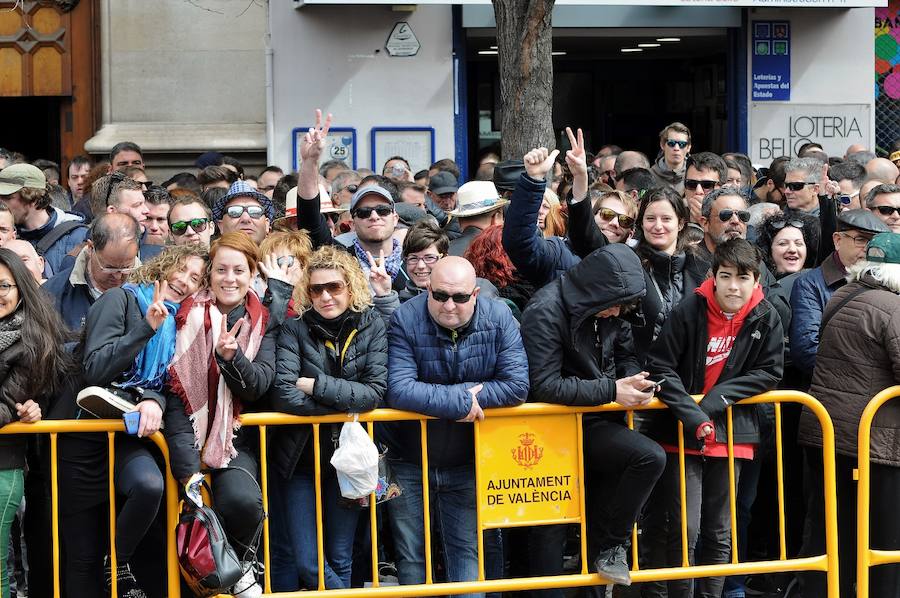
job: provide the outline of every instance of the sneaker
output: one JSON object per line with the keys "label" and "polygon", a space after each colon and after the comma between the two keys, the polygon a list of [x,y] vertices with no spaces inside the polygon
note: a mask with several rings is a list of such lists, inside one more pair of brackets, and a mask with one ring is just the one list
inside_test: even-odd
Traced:
{"label": "sneaker", "polygon": [[78,393],[76,403],[82,409],[100,419],[121,419],[123,414],[134,409],[135,405],[128,392],[115,388],[109,389],[97,386],[92,386],[84,389]]}
{"label": "sneaker", "polygon": [[631,586],[631,578],[624,545],[619,545],[614,547],[601,551],[595,561],[595,568],[597,572],[601,577],[619,585],[627,586]]}
{"label": "sneaker", "polygon": [[[126,562],[117,564],[116,580],[117,584],[117,594],[118,598],[148,598],[146,593],[139,587],[135,578],[130,569],[130,565]],[[112,596],[112,579],[109,555],[104,558],[104,568],[106,584],[106,596]]]}
{"label": "sneaker", "polygon": [[260,598],[263,594],[261,586],[256,582],[255,567],[252,562],[246,562],[242,564],[243,575],[240,580],[236,583],[232,589],[232,595],[244,598]]}

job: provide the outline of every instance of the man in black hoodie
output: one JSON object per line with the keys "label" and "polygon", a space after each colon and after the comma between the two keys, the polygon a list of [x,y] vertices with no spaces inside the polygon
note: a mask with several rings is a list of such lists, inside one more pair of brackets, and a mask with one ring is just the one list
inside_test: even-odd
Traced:
{"label": "man in black hoodie", "polygon": [[[646,293],[646,286],[640,260],[625,244],[611,244],[595,251],[561,277],[537,292],[523,314],[521,332],[528,357],[531,382],[530,401],[582,406],[592,406],[615,402],[630,408],[644,404],[652,398],[654,385],[641,369],[635,355],[630,325],[618,316]],[[591,539],[599,552],[594,564],[600,576],[622,585],[631,584],[625,549],[634,523],[665,465],[665,454],[658,444],[625,426],[622,412],[588,416],[584,420],[585,467],[593,477],[603,479],[604,500],[592,506],[595,533]],[[551,526],[532,530],[533,539],[542,548],[540,568],[543,574],[562,574],[562,543],[550,540],[564,526]]]}

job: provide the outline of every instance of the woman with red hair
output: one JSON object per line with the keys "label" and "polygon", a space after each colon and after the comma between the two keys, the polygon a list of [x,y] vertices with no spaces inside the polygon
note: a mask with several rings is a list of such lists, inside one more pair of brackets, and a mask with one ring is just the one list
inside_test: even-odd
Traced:
{"label": "woman with red hair", "polygon": [[521,316],[521,312],[535,290],[531,284],[519,277],[516,270],[502,245],[502,226],[496,225],[487,228],[474,239],[465,253],[464,257],[470,261],[476,272],[477,277],[486,279],[497,287],[500,297],[509,303],[517,319]]}

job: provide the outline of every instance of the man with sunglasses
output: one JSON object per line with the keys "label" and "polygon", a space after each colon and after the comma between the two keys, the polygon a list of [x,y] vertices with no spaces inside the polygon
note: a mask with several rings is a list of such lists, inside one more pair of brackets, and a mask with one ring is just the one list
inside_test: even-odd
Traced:
{"label": "man with sunglasses", "polygon": [[719,156],[710,152],[700,152],[689,157],[686,162],[683,196],[689,208],[691,216],[691,221],[702,225],[701,218],[701,208],[704,202],[704,198],[712,191],[721,187],[727,176],[727,167],[723,159]]}
{"label": "man with sunglasses", "polygon": [[814,216],[819,216],[820,212],[819,194],[820,190],[819,182],[823,175],[824,164],[812,158],[796,158],[787,163],[785,167],[785,174],[784,193],[787,209],[805,212]]}
{"label": "man with sunglasses", "polygon": [[[510,310],[502,302],[480,299],[473,266],[463,258],[450,256],[437,261],[431,273],[429,290],[410,299],[395,310],[389,331],[388,389],[385,401],[389,407],[436,417],[427,424],[431,508],[441,515],[445,566],[448,582],[471,581],[479,578],[474,465],[474,432],[471,423],[484,418],[484,409],[517,405],[525,401],[529,391],[528,364],[518,328]],[[395,542],[399,582],[403,584],[425,583],[425,565],[420,428],[416,421],[381,426],[381,439],[388,447],[392,470],[404,493],[387,503]],[[497,532],[485,533],[484,541],[487,578],[502,575],[502,553]]]}
{"label": "man with sunglasses", "polygon": [[208,249],[215,228],[212,221],[212,213],[208,206],[197,196],[187,196],[178,199],[172,205],[168,214],[168,225],[173,243],[177,245],[198,244]]}
{"label": "man with sunglasses", "polygon": [[900,232],[900,186],[893,184],[880,184],[869,192],[866,198],[866,207],[889,227],[891,231],[896,233]]}
{"label": "man with sunglasses", "polygon": [[685,163],[691,149],[691,137],[689,129],[683,124],[679,122],[673,122],[662,130],[659,135],[660,155],[651,168],[652,172],[661,180],[673,186],[680,194],[684,194]]}
{"label": "man with sunglasses", "polygon": [[259,192],[246,182],[242,180],[237,180],[230,187],[228,193],[217,201],[212,209],[213,217],[221,233],[240,232],[247,234],[258,245],[263,241],[270,231],[271,223],[274,219],[274,206],[270,198]]}

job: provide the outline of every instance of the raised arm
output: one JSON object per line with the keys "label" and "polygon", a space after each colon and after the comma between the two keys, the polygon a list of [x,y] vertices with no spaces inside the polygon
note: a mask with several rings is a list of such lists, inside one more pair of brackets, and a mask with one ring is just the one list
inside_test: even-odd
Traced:
{"label": "raised arm", "polygon": [[328,113],[323,125],[322,118],[322,110],[316,109],[316,124],[308,130],[300,144],[300,151],[301,163],[298,181],[297,229],[304,229],[308,231],[314,247],[332,243],[331,236],[324,216],[320,212],[320,202],[318,180],[318,170],[319,160],[326,143],[327,135],[331,125],[332,115]]}

